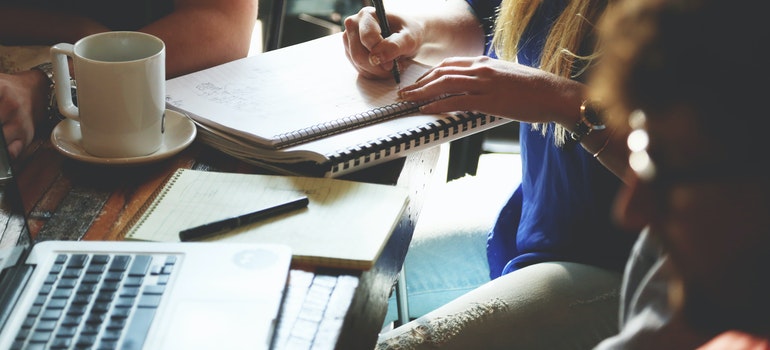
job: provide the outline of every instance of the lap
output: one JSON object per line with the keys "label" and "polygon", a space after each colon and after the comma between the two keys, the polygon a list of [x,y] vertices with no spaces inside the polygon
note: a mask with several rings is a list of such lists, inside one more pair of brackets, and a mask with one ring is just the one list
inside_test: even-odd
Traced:
{"label": "lap", "polygon": [[471,348],[500,349],[531,349],[590,348],[604,338],[618,332],[618,298],[622,274],[582,264],[554,262],[533,265],[496,279],[407,324],[382,334],[377,349],[405,348],[410,349],[467,349]]}

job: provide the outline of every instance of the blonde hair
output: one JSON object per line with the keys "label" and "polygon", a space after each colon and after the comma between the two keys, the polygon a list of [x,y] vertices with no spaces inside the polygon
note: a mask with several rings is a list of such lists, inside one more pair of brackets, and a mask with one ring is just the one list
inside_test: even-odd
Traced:
{"label": "blonde hair", "polygon": [[[609,0],[569,0],[567,6],[553,24],[544,44],[540,61],[540,69],[560,76],[575,79],[581,78],[598,54],[595,25],[603,14]],[[508,61],[516,61],[520,41],[535,12],[544,0],[503,0],[496,20],[492,45],[498,57]],[[555,142],[558,147],[566,143],[568,132],[564,127],[555,124]],[[547,129],[543,123],[534,123],[533,128],[545,134]]]}

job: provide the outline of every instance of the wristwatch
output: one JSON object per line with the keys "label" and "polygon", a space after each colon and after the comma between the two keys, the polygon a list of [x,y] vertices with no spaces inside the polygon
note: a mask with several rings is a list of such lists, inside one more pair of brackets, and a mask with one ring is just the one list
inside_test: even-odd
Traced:
{"label": "wristwatch", "polygon": [[60,121],[66,118],[62,115],[59,112],[58,106],[55,94],[55,85],[53,67],[51,62],[45,62],[31,68],[34,69],[39,70],[45,74],[48,79],[49,83],[49,89],[47,99],[48,103],[47,108],[47,121],[50,126],[54,126]]}
{"label": "wristwatch", "polygon": [[580,119],[576,124],[575,131],[571,133],[571,138],[574,140],[579,142],[582,138],[588,135],[593,131],[597,131],[604,130],[606,126],[605,125],[600,111],[595,101],[585,100],[580,107]]}

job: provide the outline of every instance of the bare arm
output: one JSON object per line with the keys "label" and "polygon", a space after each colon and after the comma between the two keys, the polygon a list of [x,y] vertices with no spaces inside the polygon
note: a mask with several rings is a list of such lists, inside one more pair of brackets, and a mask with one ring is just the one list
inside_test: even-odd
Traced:
{"label": "bare arm", "polygon": [[[257,19],[258,0],[176,0],[174,12],[138,30],[159,36],[167,44],[167,77],[170,78],[247,56],[252,32]],[[81,38],[94,33],[109,31],[110,29],[89,18],[76,14],[34,10],[29,9],[0,7],[0,42],[7,45],[29,45],[33,44],[52,45],[61,42],[73,43]]]}
{"label": "bare arm", "polygon": [[247,56],[252,32],[257,19],[258,0],[175,0],[175,12],[139,30],[158,36],[167,44],[167,77],[170,78]]}
{"label": "bare arm", "polygon": [[110,30],[92,19],[73,13],[66,13],[25,8],[0,6],[0,43],[7,45],[51,45],[61,42],[73,43],[84,36]]}
{"label": "bare arm", "polygon": [[[575,80],[557,76],[539,69],[515,63],[483,56],[475,57],[454,57],[445,59],[413,84],[402,88],[399,92],[401,98],[410,101],[434,100],[419,109],[425,113],[442,113],[456,111],[473,111],[530,123],[557,123],[570,131],[576,131],[576,125],[581,120],[580,107],[588,94],[587,86]],[[595,157],[612,172],[622,179],[627,167],[628,154],[625,145],[625,138],[628,134],[628,130],[619,125],[608,125],[606,129],[592,132],[581,139],[581,145],[592,154],[599,154]],[[447,98],[437,99],[444,94],[450,94]]]}
{"label": "bare arm", "polygon": [[416,56],[423,62],[437,64],[444,58],[456,56],[474,56],[483,54],[485,40],[482,26],[465,0],[431,0],[425,1],[402,0],[388,3],[397,11],[409,11],[414,15],[416,20],[424,23],[423,43]]}

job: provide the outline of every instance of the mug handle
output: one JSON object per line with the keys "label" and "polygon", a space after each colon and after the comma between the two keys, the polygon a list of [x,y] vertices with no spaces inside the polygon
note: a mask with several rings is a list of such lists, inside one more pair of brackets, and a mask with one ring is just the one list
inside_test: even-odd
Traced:
{"label": "mug handle", "polygon": [[55,94],[60,113],[67,117],[75,120],[79,120],[79,109],[74,105],[71,92],[72,90],[71,80],[67,56],[74,57],[74,45],[66,43],[60,43],[53,46],[50,51],[54,73],[55,87]]}

